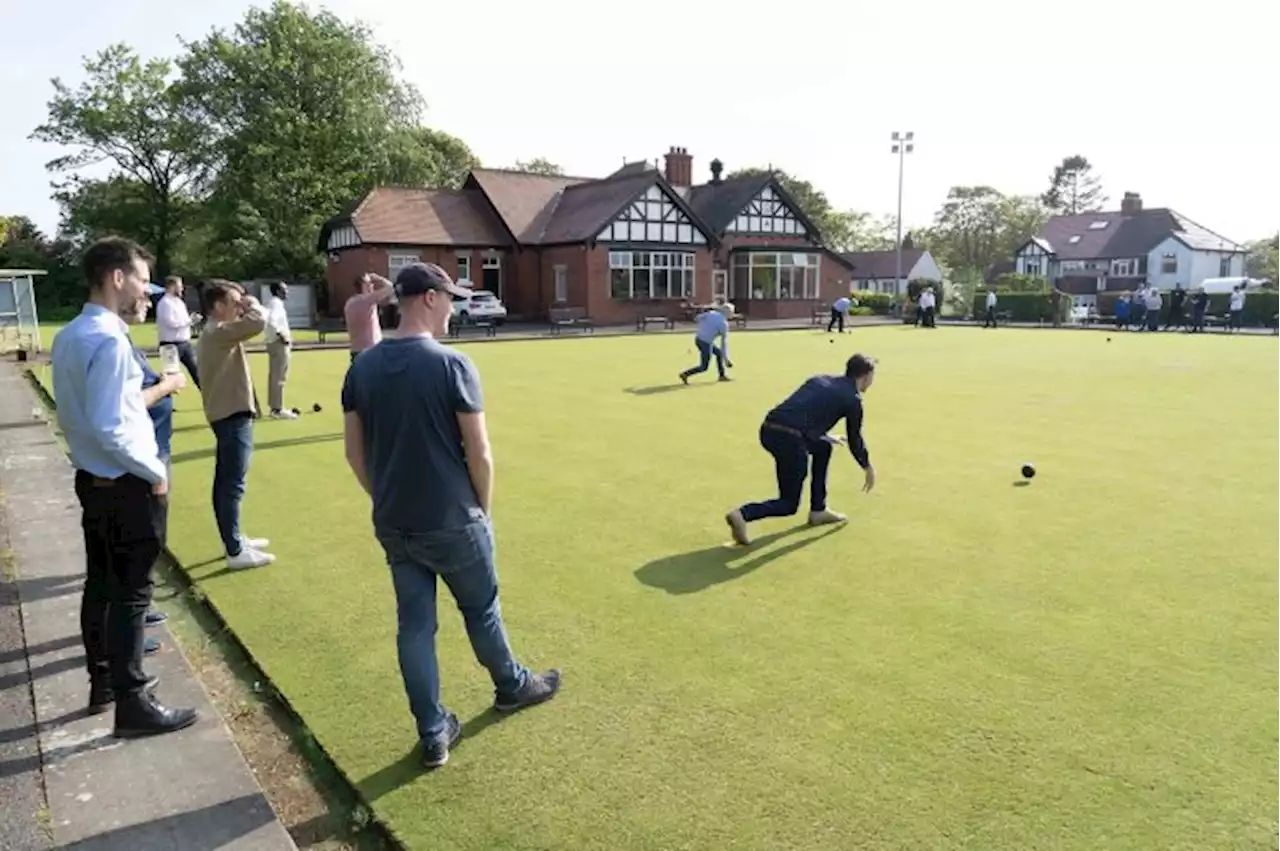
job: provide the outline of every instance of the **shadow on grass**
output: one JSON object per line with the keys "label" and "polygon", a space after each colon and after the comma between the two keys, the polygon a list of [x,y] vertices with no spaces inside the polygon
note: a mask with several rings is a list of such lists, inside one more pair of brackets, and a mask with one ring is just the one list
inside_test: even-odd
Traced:
{"label": "shadow on grass", "polygon": [[713,382],[696,382],[685,385],[682,381],[669,384],[649,386],[624,388],[624,392],[632,395],[641,396],[656,395],[686,389],[691,389],[699,387],[706,387],[713,386]]}
{"label": "shadow on grass", "polygon": [[[339,440],[343,439],[343,433],[331,433],[327,434],[302,436],[278,440],[259,442],[254,443],[254,452],[258,451]],[[195,460],[206,459],[214,457],[216,450],[216,445],[208,448],[174,454],[171,459],[174,464]]]}
{"label": "shadow on grass", "polygon": [[[371,804],[376,800],[410,782],[427,771],[421,764],[421,748],[416,744],[395,761],[354,784],[363,799]],[[502,721],[507,717],[490,707],[462,724],[462,738],[452,751],[462,749],[468,740],[474,738],[486,729]]]}
{"label": "shadow on grass", "polygon": [[763,553],[757,553],[762,548],[778,540],[812,528],[805,524],[758,538],[746,547],[725,544],[662,558],[648,563],[636,570],[635,575],[641,583],[674,594],[695,593],[725,582],[743,577],[776,560],[840,530],[844,524],[827,527],[821,534],[807,536]]}
{"label": "shadow on grass", "polygon": [[1017,480],[1012,482],[1012,486],[1016,488],[1020,488],[1029,487],[1031,483],[1029,480]]}

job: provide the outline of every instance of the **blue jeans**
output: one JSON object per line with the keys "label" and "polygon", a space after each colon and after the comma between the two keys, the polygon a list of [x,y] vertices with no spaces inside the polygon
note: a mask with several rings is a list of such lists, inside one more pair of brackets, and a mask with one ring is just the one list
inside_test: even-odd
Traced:
{"label": "blue jeans", "polygon": [[440,701],[439,671],[436,652],[437,612],[437,577],[443,580],[457,603],[477,662],[488,671],[499,695],[512,695],[524,687],[531,673],[514,658],[504,626],[499,605],[494,541],[491,523],[484,519],[461,528],[425,533],[377,532],[391,570],[398,615],[397,650],[403,681],[421,742],[436,742],[446,731],[446,711]]}
{"label": "blue jeans", "polygon": [[817,513],[826,509],[827,476],[832,450],[831,444],[820,440],[808,440],[796,433],[780,430],[765,424],[760,429],[760,444],[774,457],[779,494],[777,499],[743,505],[740,510],[745,521],[750,522],[768,517],[792,516],[798,512],[805,480],[808,475],[812,456],[812,480],[810,488],[810,510]]}
{"label": "blue jeans", "polygon": [[216,440],[215,465],[212,490],[213,508],[220,536],[228,556],[238,556],[242,549],[240,529],[240,506],[244,494],[253,446],[253,419],[248,413],[234,415],[211,424]]}
{"label": "blue jeans", "polygon": [[698,366],[689,369],[682,373],[683,377],[687,377],[707,371],[711,360],[714,355],[719,376],[723,378],[725,375],[723,354],[720,349],[710,342],[695,338],[695,343],[700,356],[700,362]]}

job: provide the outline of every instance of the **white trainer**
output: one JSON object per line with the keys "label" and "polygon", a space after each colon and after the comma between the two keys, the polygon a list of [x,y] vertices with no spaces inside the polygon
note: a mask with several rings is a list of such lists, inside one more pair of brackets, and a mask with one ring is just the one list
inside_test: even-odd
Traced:
{"label": "white trainer", "polygon": [[266,549],[270,544],[270,540],[265,538],[256,538],[240,537],[242,547],[245,547],[261,551]]}
{"label": "white trainer", "polygon": [[842,523],[847,521],[846,515],[830,510],[824,510],[816,512],[810,512],[808,520],[810,526],[815,526]]}
{"label": "white trainer", "polygon": [[245,546],[237,556],[227,556],[227,569],[232,570],[241,570],[261,567],[269,565],[275,561],[275,556]]}

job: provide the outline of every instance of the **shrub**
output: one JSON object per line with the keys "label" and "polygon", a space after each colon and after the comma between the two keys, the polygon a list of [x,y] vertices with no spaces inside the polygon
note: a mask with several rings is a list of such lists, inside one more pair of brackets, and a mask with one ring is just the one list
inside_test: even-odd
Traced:
{"label": "shrub", "polygon": [[[1255,292],[1247,293],[1242,319],[1244,326],[1272,326],[1280,301],[1280,294],[1274,291]],[[1120,292],[1109,291],[1098,294],[1097,309],[1100,316],[1115,317],[1115,305],[1119,298]],[[1209,315],[1228,313],[1230,295],[1224,294],[1211,294],[1207,311]],[[1189,316],[1191,309],[1190,303],[1193,293],[1188,292],[1187,301],[1184,305],[1184,314]],[[1168,292],[1161,292],[1164,299],[1162,310],[1167,311],[1169,302]]]}
{"label": "shrub", "polygon": [[[1049,291],[1031,293],[1010,292],[998,294],[997,313],[1007,313],[1013,322],[1053,322],[1053,300]],[[973,300],[973,316],[977,317],[986,315],[986,293],[975,293]],[[1069,296],[1061,296],[1058,306],[1059,320],[1065,322],[1070,310],[1071,300]]]}
{"label": "shrub", "polygon": [[894,296],[888,293],[862,290],[852,292],[851,296],[859,307],[868,308],[867,314],[886,314],[890,312]]}
{"label": "shrub", "polygon": [[941,282],[924,278],[916,278],[909,281],[907,287],[907,294],[910,301],[914,302],[918,301],[920,293],[926,288],[932,287],[936,296],[940,307],[945,298],[945,290]]}
{"label": "shrub", "polygon": [[1004,273],[997,277],[994,285],[998,293],[1043,293],[1049,291],[1049,284],[1047,279],[1037,276],[1013,273]]}

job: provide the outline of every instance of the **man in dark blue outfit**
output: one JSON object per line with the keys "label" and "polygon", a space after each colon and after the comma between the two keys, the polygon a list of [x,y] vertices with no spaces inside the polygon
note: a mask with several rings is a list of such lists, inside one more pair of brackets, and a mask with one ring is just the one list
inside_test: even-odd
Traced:
{"label": "man in dark blue outfit", "polygon": [[[863,417],[862,394],[873,384],[876,362],[860,353],[848,359],[844,376],[820,375],[808,380],[788,398],[768,413],[760,429],[760,443],[775,459],[779,496],[769,501],[746,504],[725,515],[736,542],[744,546],[750,542],[746,524],[767,517],[791,516],[798,512],[804,485],[812,461],[812,474],[809,525],[821,525],[843,522],[848,518],[826,507],[826,480],[833,444],[846,444],[865,474],[863,492],[868,492],[875,486],[875,475],[861,431]],[[842,419],[846,421],[847,437],[836,438],[827,434]]]}

